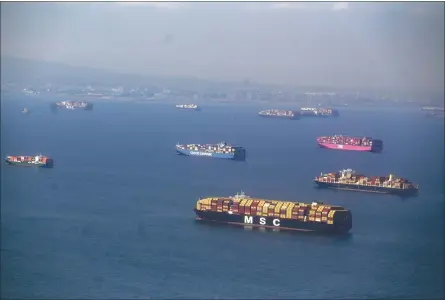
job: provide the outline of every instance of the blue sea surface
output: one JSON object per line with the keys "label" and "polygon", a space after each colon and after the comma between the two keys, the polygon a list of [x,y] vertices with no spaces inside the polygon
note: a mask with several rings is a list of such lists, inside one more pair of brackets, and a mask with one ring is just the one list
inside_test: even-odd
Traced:
{"label": "blue sea surface", "polygon": [[[95,101],[93,111],[60,111],[51,113],[47,99],[3,96],[1,111],[1,156],[44,154],[54,157],[54,169],[22,168],[1,164],[1,298],[85,298],[94,299],[131,298],[248,299],[273,298],[288,299],[379,298],[439,299],[443,297],[444,173],[444,120],[425,119],[418,108],[340,108],[340,118],[288,120],[258,118],[256,114],[259,109],[274,108],[263,105],[228,105],[206,104],[201,112],[174,109],[174,105]],[[353,228],[347,237],[268,231],[221,225],[211,226],[195,222],[193,209],[199,197],[232,195],[242,190],[249,195],[263,198],[307,202],[315,200],[347,207],[353,213]],[[420,196],[412,198],[352,192],[314,189],[312,179],[322,172],[336,171],[349,167],[368,175],[384,175],[393,172],[420,185]],[[247,162],[241,162],[195,157],[182,157],[175,154],[175,143],[215,143],[221,140],[247,148]],[[366,135],[384,140],[384,153],[378,154],[327,150],[316,147],[316,136],[332,134]],[[26,105],[32,113],[25,115],[20,112]]]}

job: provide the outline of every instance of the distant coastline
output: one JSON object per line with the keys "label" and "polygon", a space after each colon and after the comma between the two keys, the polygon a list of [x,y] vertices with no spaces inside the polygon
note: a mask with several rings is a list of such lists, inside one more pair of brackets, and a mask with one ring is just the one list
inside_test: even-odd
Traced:
{"label": "distant coastline", "polygon": [[[387,89],[374,90],[355,88],[291,87],[284,87],[248,82],[214,82],[202,79],[186,78],[165,78],[150,76],[122,74],[117,74],[110,71],[92,69],[84,67],[76,67],[55,63],[7,57],[2,57],[2,70],[1,87],[2,95],[6,97],[10,94],[20,94],[32,97],[43,98],[47,97],[67,100],[72,99],[90,101],[114,101],[134,103],[157,103],[176,104],[192,102],[201,105],[212,103],[224,105],[249,104],[271,106],[308,107],[333,107],[338,108],[350,106],[379,107],[402,107],[443,106],[443,89],[439,92],[425,92],[391,91]],[[38,69],[39,73],[25,71],[33,68]]]}

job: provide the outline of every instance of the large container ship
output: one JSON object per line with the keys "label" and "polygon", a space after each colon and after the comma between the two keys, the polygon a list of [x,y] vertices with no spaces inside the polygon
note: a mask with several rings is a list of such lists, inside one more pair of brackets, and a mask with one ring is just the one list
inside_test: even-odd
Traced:
{"label": "large container ship", "polygon": [[310,204],[285,201],[271,200],[250,197],[242,193],[228,197],[211,197],[198,200],[194,209],[197,220],[238,225],[271,228],[276,228],[287,230],[307,231],[329,233],[336,233],[343,234],[348,232],[352,227],[352,216],[351,212],[343,207],[339,206],[326,205],[320,202],[314,202]]}
{"label": "large container ship", "polygon": [[314,182],[318,187],[344,190],[368,192],[404,195],[412,195],[417,194],[419,187],[406,179],[397,177],[393,174],[389,174],[388,176],[374,176],[368,177],[361,174],[357,174],[353,169],[345,169],[335,173],[322,174],[319,176],[315,177]]}
{"label": "large container ship", "polygon": [[246,151],[243,147],[230,145],[225,142],[222,142],[217,144],[176,144],[176,150],[178,155],[195,156],[208,157],[224,159],[239,160],[246,160]]}
{"label": "large container ship", "polygon": [[183,109],[193,110],[198,111],[202,109],[197,105],[195,104],[179,104],[175,106],[176,108]]}
{"label": "large container ship", "polygon": [[360,151],[369,152],[379,153],[383,151],[383,141],[378,139],[374,139],[371,137],[357,137],[338,135],[328,136],[318,137],[317,140],[318,145],[323,148],[342,150]]}
{"label": "large container ship", "polygon": [[433,106],[435,107],[422,107],[421,110],[424,111],[429,111],[444,112],[445,108],[444,110],[444,107],[439,107]]}
{"label": "large container ship", "polygon": [[45,156],[41,155],[31,156],[6,156],[5,161],[7,164],[19,166],[31,167],[35,167],[52,168],[54,163],[52,158]]}
{"label": "large container ship", "polygon": [[333,116],[334,117],[338,117],[339,115],[339,111],[331,108],[324,108],[320,107],[316,108],[310,107],[302,107],[304,108],[300,108],[300,113],[302,117],[307,117],[305,116],[314,117],[329,117]]}
{"label": "large container ship", "polygon": [[289,110],[273,109],[269,109],[271,110],[263,110],[259,112],[258,111],[258,115],[262,117],[275,118],[281,118],[294,120],[300,118],[300,113],[295,111]]}
{"label": "large container ship", "polygon": [[85,101],[60,101],[53,104],[52,105],[53,108],[63,108],[71,110],[81,109],[86,110],[92,110],[93,108],[93,104]]}

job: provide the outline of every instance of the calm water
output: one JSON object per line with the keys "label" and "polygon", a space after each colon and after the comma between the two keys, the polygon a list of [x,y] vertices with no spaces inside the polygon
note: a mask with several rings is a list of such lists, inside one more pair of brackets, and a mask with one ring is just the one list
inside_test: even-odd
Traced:
{"label": "calm water", "polygon": [[[55,158],[55,167],[49,170],[12,167],[2,164],[1,250],[2,257],[1,298],[245,298],[349,298],[367,297],[440,298],[443,294],[443,260],[444,160],[443,121],[423,118],[418,109],[343,109],[339,119],[306,119],[295,121],[260,119],[255,112],[268,106],[204,106],[202,112],[180,111],[168,105],[96,101],[94,111],[61,111],[51,114],[47,103],[31,98],[8,99],[2,99],[1,126],[1,154],[33,154],[41,152]],[[348,207],[353,212],[353,228],[349,237],[330,237],[244,229],[240,227],[202,225],[195,222],[192,210],[198,197],[231,195],[241,190],[252,196],[276,199],[303,201],[319,200]],[[352,168],[367,174],[379,175],[394,172],[420,184],[421,193],[417,198],[403,199],[399,197],[348,192],[320,191],[313,188],[312,179],[321,172],[336,171],[343,168]],[[244,146],[248,149],[248,162],[239,162],[175,156],[174,143],[217,142],[224,140]],[[382,154],[361,153],[323,150],[316,147],[315,136],[336,133],[371,136],[384,139],[385,149]],[[26,105],[33,111],[28,116],[19,113]]]}

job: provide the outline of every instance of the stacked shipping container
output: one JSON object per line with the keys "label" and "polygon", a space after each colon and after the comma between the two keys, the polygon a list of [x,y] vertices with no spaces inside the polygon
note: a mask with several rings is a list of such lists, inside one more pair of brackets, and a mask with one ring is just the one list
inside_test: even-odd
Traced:
{"label": "stacked shipping container", "polygon": [[241,215],[265,217],[272,217],[276,218],[297,220],[303,222],[314,222],[332,224],[334,223],[334,216],[337,211],[346,211],[343,207],[318,204],[309,204],[293,202],[271,200],[247,198],[239,200],[231,198],[207,198],[198,200],[196,207],[197,210],[202,211],[210,211],[222,213],[228,213]]}

